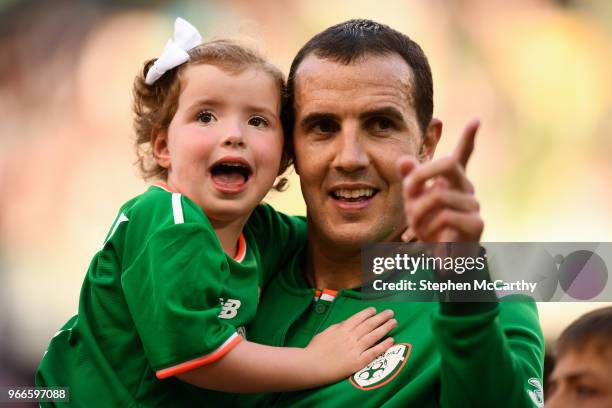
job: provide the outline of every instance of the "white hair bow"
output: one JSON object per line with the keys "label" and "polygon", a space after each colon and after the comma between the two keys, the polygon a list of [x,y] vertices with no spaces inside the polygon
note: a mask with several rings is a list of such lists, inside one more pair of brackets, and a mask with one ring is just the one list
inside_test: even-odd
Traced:
{"label": "white hair bow", "polygon": [[170,39],[166,45],[161,55],[150,68],[146,74],[145,83],[150,86],[161,77],[167,71],[189,60],[189,56],[188,51],[202,43],[202,37],[195,27],[185,20],[179,17],[175,21],[174,40]]}

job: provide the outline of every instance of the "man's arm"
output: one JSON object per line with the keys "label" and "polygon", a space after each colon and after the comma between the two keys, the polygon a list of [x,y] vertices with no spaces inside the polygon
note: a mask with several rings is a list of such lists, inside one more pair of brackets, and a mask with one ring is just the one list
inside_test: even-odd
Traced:
{"label": "man's arm", "polygon": [[[440,303],[440,309],[433,319],[433,328],[441,355],[441,387],[440,404],[444,407],[526,407],[543,406],[541,383],[543,356],[543,340],[534,302],[451,303]],[[404,179],[404,204],[410,235],[424,242],[470,242],[476,245],[480,240],[484,225],[472,185],[466,177],[465,168],[473,150],[475,136],[480,123],[474,119],[466,127],[457,147],[451,156],[430,162],[420,164],[409,158],[400,159],[400,171]]]}
{"label": "man's arm", "polygon": [[433,316],[433,330],[441,356],[441,385],[440,406],[445,407],[543,407],[542,377],[543,355],[544,346],[535,303],[531,301],[509,301],[501,303],[443,303],[439,312]]}

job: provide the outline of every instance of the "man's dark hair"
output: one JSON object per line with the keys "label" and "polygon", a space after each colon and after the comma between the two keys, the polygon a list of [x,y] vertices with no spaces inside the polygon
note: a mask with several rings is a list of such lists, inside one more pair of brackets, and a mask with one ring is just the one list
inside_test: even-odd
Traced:
{"label": "man's dark hair", "polygon": [[[395,53],[402,57],[410,67],[414,75],[414,88],[413,95],[416,113],[420,129],[424,133],[431,120],[433,112],[433,85],[431,71],[428,61],[421,47],[407,36],[385,25],[364,19],[354,19],[330,27],[315,36],[300,49],[293,61],[289,72],[284,113],[285,131],[292,135],[295,118],[294,105],[295,75],[300,64],[308,55],[313,54],[320,58],[347,65],[362,57],[369,55],[386,55]],[[292,136],[285,139],[290,141]]]}
{"label": "man's dark hair", "polygon": [[592,311],[582,316],[565,329],[560,336],[557,342],[557,357],[561,356],[569,351],[580,350],[588,345],[592,344],[598,347],[612,347],[612,306]]}

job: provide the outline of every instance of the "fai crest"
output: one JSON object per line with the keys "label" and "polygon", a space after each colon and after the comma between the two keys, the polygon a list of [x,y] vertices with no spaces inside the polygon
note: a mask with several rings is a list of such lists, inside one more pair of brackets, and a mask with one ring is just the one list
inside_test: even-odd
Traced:
{"label": "fai crest", "polygon": [[536,407],[540,408],[544,407],[544,398],[543,389],[541,381],[537,378],[529,378],[528,383],[532,388],[527,391],[532,401]]}
{"label": "fai crest", "polygon": [[386,384],[394,378],[404,366],[409,356],[411,349],[411,344],[401,343],[391,347],[384,353],[379,356],[365,367],[351,376],[350,381],[353,386],[362,390],[368,390],[380,387]]}

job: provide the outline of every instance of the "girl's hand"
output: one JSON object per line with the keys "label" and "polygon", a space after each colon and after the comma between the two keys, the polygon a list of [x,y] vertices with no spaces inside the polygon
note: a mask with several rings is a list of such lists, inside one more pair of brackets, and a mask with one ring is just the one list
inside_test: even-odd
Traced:
{"label": "girl's hand", "polygon": [[394,341],[390,337],[380,342],[397,324],[392,310],[386,310],[377,314],[372,306],[339,323],[331,326],[314,337],[305,349],[311,362],[324,362],[324,364],[314,364],[315,370],[314,375],[319,376],[324,384],[341,380],[360,370],[393,345]]}

